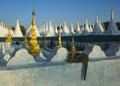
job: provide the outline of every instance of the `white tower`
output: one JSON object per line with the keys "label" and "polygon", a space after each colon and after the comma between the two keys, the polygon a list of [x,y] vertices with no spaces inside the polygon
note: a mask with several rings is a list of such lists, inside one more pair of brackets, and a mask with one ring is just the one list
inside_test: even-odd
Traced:
{"label": "white tower", "polygon": [[89,30],[88,21],[86,17],[86,19],[85,26],[83,31],[82,32],[83,35],[87,35],[90,34],[90,28]]}
{"label": "white tower", "polygon": [[62,33],[63,36],[66,36],[70,34],[70,31],[67,25],[66,24],[66,20],[64,20],[64,23]]}
{"label": "white tower", "polygon": [[48,33],[47,31],[47,36],[54,36],[54,29],[51,23],[51,19],[49,22]]}
{"label": "white tower", "polygon": [[14,36],[17,37],[22,37],[23,35],[21,31],[19,23],[19,19],[17,17],[16,19],[16,23],[15,32]]}
{"label": "white tower", "polygon": [[107,31],[105,31],[105,34],[110,35],[119,35],[120,33],[120,32],[117,27],[115,22],[114,21],[114,9],[111,9],[111,19],[109,23],[109,25],[107,29]]}
{"label": "white tower", "polygon": [[102,35],[103,33],[103,29],[100,23],[99,22],[98,14],[96,14],[96,20],[93,30],[94,31],[90,34],[97,35]]}

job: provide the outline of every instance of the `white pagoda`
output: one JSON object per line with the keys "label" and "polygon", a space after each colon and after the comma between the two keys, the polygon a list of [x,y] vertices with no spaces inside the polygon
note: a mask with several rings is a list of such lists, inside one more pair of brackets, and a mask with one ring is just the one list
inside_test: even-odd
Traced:
{"label": "white pagoda", "polygon": [[71,35],[75,34],[72,22],[71,24],[70,35]]}
{"label": "white pagoda", "polygon": [[76,31],[75,34],[78,35],[81,33],[80,24],[79,26],[79,21],[77,21]]}
{"label": "white pagoda", "polygon": [[119,35],[120,33],[120,31],[118,29],[116,24],[114,20],[114,9],[111,9],[111,21],[109,22],[109,26],[108,27],[106,32],[105,30],[105,34],[110,35]]}
{"label": "white pagoda", "polygon": [[51,19],[49,22],[49,28],[47,23],[47,26],[46,24],[47,35],[45,36],[54,36],[55,34],[54,33],[54,29],[51,23]]}
{"label": "white pagoda", "polygon": [[62,34],[63,36],[67,36],[70,35],[70,31],[67,25],[66,24],[66,20],[64,20],[64,26],[63,24]]}
{"label": "white pagoda", "polygon": [[94,35],[102,35],[103,33],[103,29],[101,25],[101,23],[99,23],[98,14],[96,14],[96,20],[93,30],[91,34]]}
{"label": "white pagoda", "polygon": [[20,19],[16,18],[16,25],[14,35],[16,37],[23,37],[23,35],[20,28],[19,20]]}
{"label": "white pagoda", "polygon": [[88,25],[88,21],[86,17],[86,20],[84,28],[81,34],[84,35],[89,35],[90,34],[90,30]]}

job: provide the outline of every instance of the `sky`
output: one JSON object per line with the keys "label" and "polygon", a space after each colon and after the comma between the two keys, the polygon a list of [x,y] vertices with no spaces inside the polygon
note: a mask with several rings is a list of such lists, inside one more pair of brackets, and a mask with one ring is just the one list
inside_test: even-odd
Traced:
{"label": "sky", "polygon": [[105,21],[109,21],[110,19],[111,8],[114,8],[115,12],[115,21],[120,21],[120,5],[119,7],[120,0],[0,0],[0,21],[1,19],[5,21],[5,23],[12,25],[10,26],[15,26],[16,24],[16,18],[19,18],[20,24],[26,27],[28,27],[30,24],[32,19],[32,15],[33,5],[34,4],[36,12],[36,18],[37,26],[39,26],[47,22],[51,19],[53,25],[63,23],[64,20],[67,20],[67,23],[71,23],[75,24],[78,19],[80,23],[81,24],[85,23],[85,19],[87,16],[88,20],[89,22],[90,20],[93,24],[94,23],[96,15],[97,12],[99,14],[99,18],[104,22]]}

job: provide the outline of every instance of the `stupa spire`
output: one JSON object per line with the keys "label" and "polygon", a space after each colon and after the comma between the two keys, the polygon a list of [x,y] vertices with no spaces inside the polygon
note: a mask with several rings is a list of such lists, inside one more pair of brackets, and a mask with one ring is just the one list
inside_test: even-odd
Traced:
{"label": "stupa spire", "polygon": [[80,32],[79,20],[78,22],[77,20],[77,31]]}
{"label": "stupa spire", "polygon": [[96,23],[100,22],[98,20],[98,14],[96,14]]}
{"label": "stupa spire", "polygon": [[8,28],[8,34],[6,40],[6,42],[12,42],[12,38],[10,32],[10,25]]}
{"label": "stupa spire", "polygon": [[28,43],[27,36],[25,36],[24,40],[24,44],[27,44]]}
{"label": "stupa spire", "polygon": [[114,21],[114,9],[111,9],[111,21]]}
{"label": "stupa spire", "polygon": [[36,14],[35,10],[33,8],[32,17],[33,15],[32,20],[32,24],[31,22],[32,28],[30,42],[30,44],[28,48],[30,55],[31,53],[33,57],[36,57],[40,52],[40,47],[37,41],[37,37],[35,28],[36,24],[35,16]]}
{"label": "stupa spire", "polygon": [[61,25],[57,27],[58,33],[58,46],[62,47],[62,42],[60,30],[61,29]]}
{"label": "stupa spire", "polygon": [[75,54],[76,50],[74,40],[74,35],[72,33],[72,42],[71,53],[72,55]]}

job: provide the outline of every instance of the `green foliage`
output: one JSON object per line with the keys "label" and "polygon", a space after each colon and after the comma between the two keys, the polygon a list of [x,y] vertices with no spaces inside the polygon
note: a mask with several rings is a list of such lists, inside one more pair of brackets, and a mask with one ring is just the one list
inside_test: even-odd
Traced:
{"label": "green foliage", "polygon": [[120,22],[117,22],[118,29],[120,30]]}
{"label": "green foliage", "polygon": [[109,23],[108,21],[103,23],[105,27],[105,30],[107,30]]}
{"label": "green foliage", "polygon": [[11,27],[11,28],[14,32],[15,28],[15,27]]}

